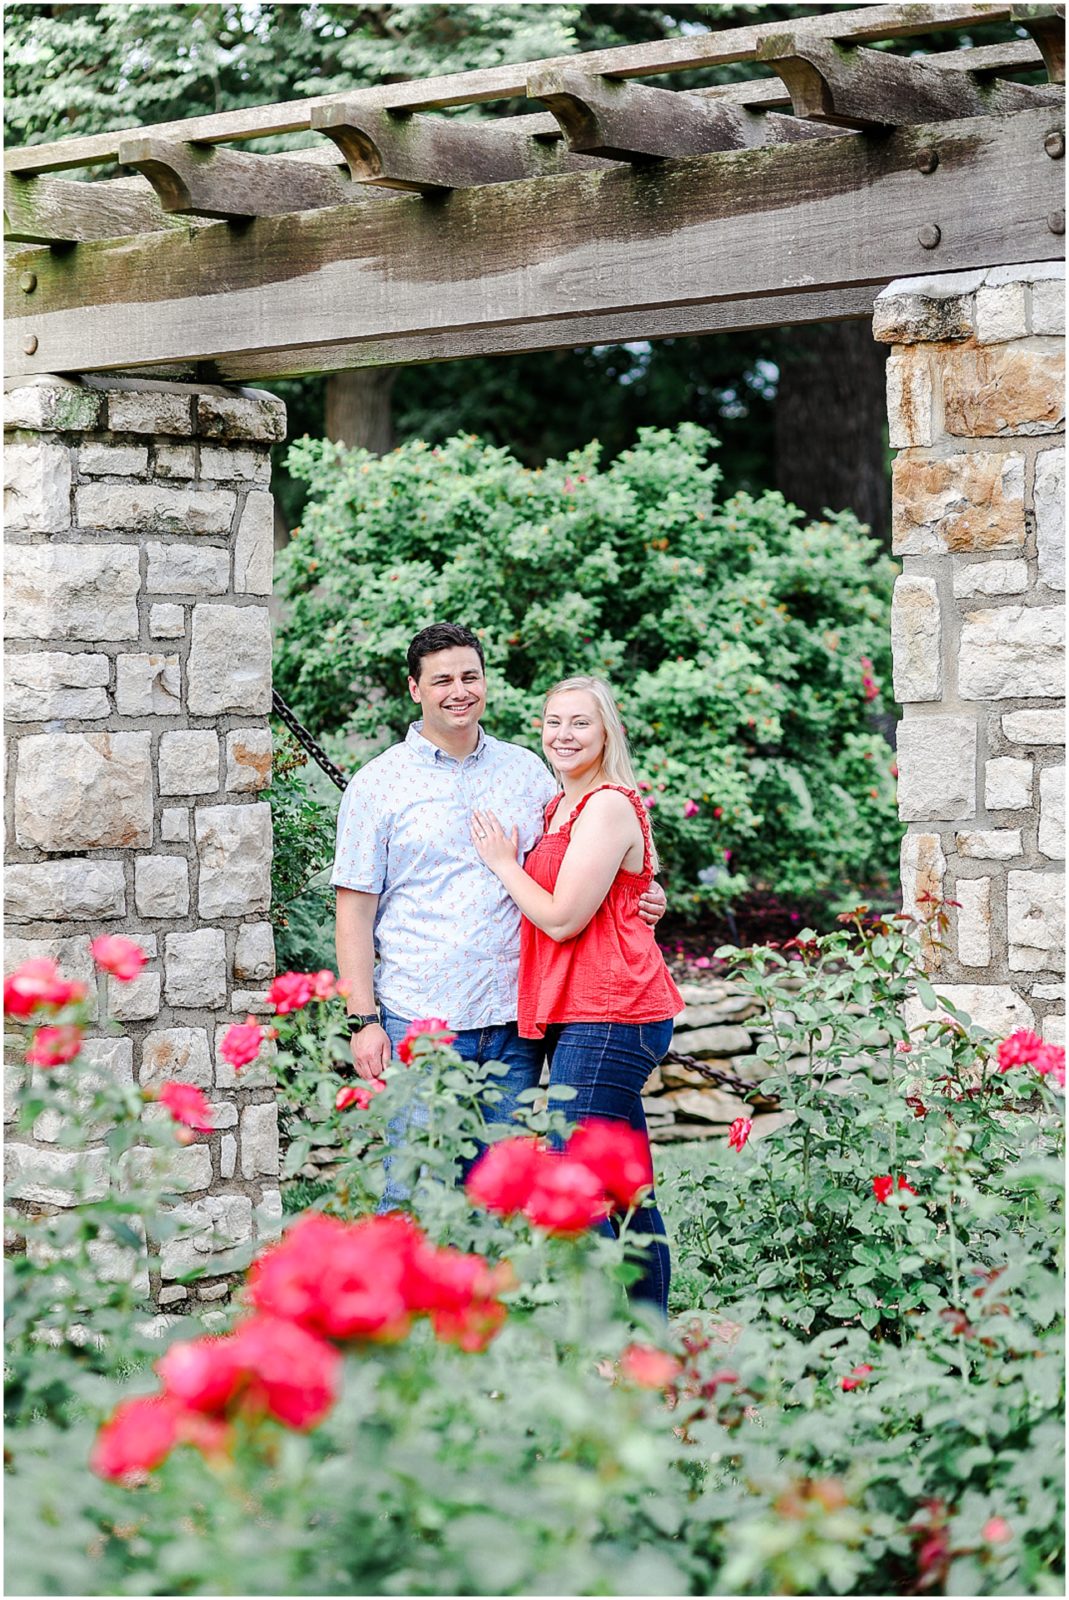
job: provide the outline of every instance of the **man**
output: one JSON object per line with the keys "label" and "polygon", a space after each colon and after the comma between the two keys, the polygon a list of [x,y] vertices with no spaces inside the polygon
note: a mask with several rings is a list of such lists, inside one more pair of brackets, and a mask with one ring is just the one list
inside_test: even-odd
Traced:
{"label": "man", "polygon": [[[493,1082],[503,1096],[494,1109],[494,1120],[509,1121],[523,1091],[538,1085],[542,1060],[542,1041],[520,1039],[516,1028],[520,913],[497,879],[481,862],[469,838],[473,809],[493,810],[506,830],[518,829],[521,858],[543,833],[543,809],[558,787],[541,761],[531,750],[487,736],[480,727],[487,691],[483,654],[478,638],[467,629],[444,621],[424,629],[412,641],[407,651],[408,692],[423,714],[405,737],[358,771],[345,790],[339,815],[333,883],[336,888],[336,944],[339,976],[347,985],[354,1070],[365,1080],[380,1076],[413,1018],[442,1017],[457,1035],[455,1048],[464,1059],[502,1062],[510,1071]],[[664,892],[656,885],[641,907],[647,921],[654,923],[665,909]]]}

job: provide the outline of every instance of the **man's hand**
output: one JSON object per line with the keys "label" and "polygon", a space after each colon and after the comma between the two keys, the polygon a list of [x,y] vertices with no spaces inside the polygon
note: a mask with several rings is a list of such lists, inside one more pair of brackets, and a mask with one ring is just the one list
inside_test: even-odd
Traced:
{"label": "man's hand", "polygon": [[665,893],[661,885],[654,880],[640,898],[638,904],[638,913],[640,917],[648,926],[655,927],[667,909],[667,901]]}
{"label": "man's hand", "polygon": [[382,1077],[391,1058],[391,1046],[388,1034],[381,1025],[372,1023],[362,1028],[351,1039],[351,1052],[356,1074],[366,1080]]}

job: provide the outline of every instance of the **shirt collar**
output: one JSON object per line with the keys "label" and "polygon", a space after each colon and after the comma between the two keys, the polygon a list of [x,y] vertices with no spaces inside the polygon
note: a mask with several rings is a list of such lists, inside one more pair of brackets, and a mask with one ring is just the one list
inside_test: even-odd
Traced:
{"label": "shirt collar", "polygon": [[421,735],[423,724],[421,720],[410,724],[405,740],[406,745],[419,760],[429,765],[442,764],[452,762],[462,765],[479,761],[483,758],[488,748],[488,739],[480,725],[477,744],[474,751],[458,763],[457,758],[450,756]]}

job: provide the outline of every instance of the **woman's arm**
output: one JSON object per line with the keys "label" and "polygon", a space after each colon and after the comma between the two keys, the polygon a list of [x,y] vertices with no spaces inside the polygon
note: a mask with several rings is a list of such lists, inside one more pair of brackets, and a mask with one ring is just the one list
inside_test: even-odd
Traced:
{"label": "woman's arm", "polygon": [[527,918],[558,943],[570,939],[583,930],[605,898],[619,868],[632,845],[641,841],[641,830],[627,797],[612,790],[594,795],[587,804],[565,852],[553,893],[536,884],[519,863],[517,833],[506,836],[493,812],[475,811],[471,836],[478,854],[496,875]]}

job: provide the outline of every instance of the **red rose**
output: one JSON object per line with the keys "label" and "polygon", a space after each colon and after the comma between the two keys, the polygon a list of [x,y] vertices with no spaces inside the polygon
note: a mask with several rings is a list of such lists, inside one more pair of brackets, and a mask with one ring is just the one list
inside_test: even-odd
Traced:
{"label": "red rose", "polygon": [[750,1137],[753,1124],[750,1118],[741,1117],[734,1120],[729,1127],[728,1147],[740,1152]]}
{"label": "red rose", "polygon": [[492,1269],[482,1257],[450,1248],[435,1248],[424,1244],[412,1255],[406,1284],[410,1309],[428,1312],[436,1337],[470,1352],[482,1351],[499,1330],[507,1317],[507,1309],[496,1296],[501,1289],[511,1286],[514,1278],[507,1264]]}
{"label": "red rose", "polygon": [[154,1097],[166,1107],[175,1121],[200,1132],[211,1132],[215,1127],[210,1106],[201,1090],[194,1086],[171,1081],[163,1084]]}
{"label": "red rose", "polygon": [[602,1183],[587,1166],[570,1160],[565,1156],[552,1156],[538,1175],[523,1209],[523,1215],[534,1225],[553,1233],[567,1235],[577,1234],[611,1215],[612,1204],[606,1195]]}
{"label": "red rose", "polygon": [[397,1048],[398,1057],[405,1065],[410,1065],[414,1057],[416,1042],[428,1035],[436,1045],[448,1045],[455,1041],[456,1034],[450,1031],[447,1022],[439,1018],[427,1018],[412,1021]]}
{"label": "red rose", "polygon": [[335,1099],[335,1109],[341,1111],[355,1104],[362,1110],[367,1110],[372,1098],[385,1090],[386,1085],[383,1079],[375,1078],[353,1085],[348,1085],[339,1090]]}
{"label": "red rose", "polygon": [[904,1192],[916,1196],[917,1192],[903,1175],[899,1175],[897,1179],[897,1191]]}
{"label": "red rose", "polygon": [[120,935],[99,936],[90,946],[91,953],[97,965],[121,981],[126,982],[136,977],[148,959],[146,952],[135,942]]}
{"label": "red rose", "polygon": [[854,1367],[849,1375],[842,1377],[840,1384],[842,1391],[849,1392],[862,1385],[873,1370],[872,1366],[865,1362]]}
{"label": "red rose", "polygon": [[633,1343],[622,1352],[619,1362],[621,1374],[637,1386],[654,1389],[667,1389],[682,1370],[682,1363],[677,1357],[648,1345]]}
{"label": "red rose", "polygon": [[566,1153],[568,1162],[577,1162],[589,1169],[619,1208],[626,1209],[634,1205],[653,1185],[653,1171],[648,1138],[624,1122],[590,1118],[579,1125],[569,1139]]}
{"label": "red rose", "polygon": [[1046,1048],[1042,1039],[1031,1031],[1019,1030],[1000,1043],[998,1050],[999,1071],[1005,1073],[1014,1067],[1033,1064],[1043,1056]]}
{"label": "red rose", "polygon": [[266,1031],[256,1020],[253,1015],[249,1014],[244,1024],[234,1024],[227,1031],[220,1044],[220,1055],[238,1072],[258,1056]]}
{"label": "red rose", "polygon": [[47,958],[33,958],[23,963],[4,980],[4,1014],[14,1018],[26,1018],[37,1008],[45,1006],[58,1008],[85,999],[85,985],[63,979],[55,962]]}
{"label": "red rose", "polygon": [[423,1237],[415,1225],[400,1217],[367,1218],[353,1225],[319,1213],[308,1213],[297,1221],[280,1240],[253,1263],[249,1275],[249,1300],[259,1311],[278,1317],[289,1318],[323,1337],[342,1340],[353,1338],[388,1340],[404,1336],[409,1326],[409,1308],[403,1291],[407,1257]]}
{"label": "red rose", "polygon": [[473,1167],[466,1181],[466,1190],[472,1200],[486,1209],[504,1215],[510,1215],[522,1210],[528,1199],[537,1177],[547,1162],[553,1159],[537,1139],[529,1137],[506,1138],[491,1146]]}
{"label": "red rose", "polygon": [[157,1395],[124,1401],[99,1431],[90,1458],[91,1470],[102,1478],[127,1483],[141,1481],[166,1458],[178,1440],[177,1408],[167,1397]]}
{"label": "red rose", "polygon": [[312,985],[314,998],[325,1000],[334,999],[338,991],[336,985],[336,978],[334,973],[328,969],[323,969],[312,975]]}
{"label": "red rose", "polygon": [[26,1056],[27,1063],[46,1068],[73,1060],[80,1052],[83,1038],[81,1029],[73,1024],[42,1025],[36,1029]]}
{"label": "red rose", "polygon": [[878,1204],[885,1204],[892,1193],[894,1185],[892,1175],[882,1175],[872,1178],[872,1190]]}
{"label": "red rose", "polygon": [[167,1393],[180,1405],[193,1411],[210,1415],[224,1411],[234,1397],[241,1381],[241,1369],[236,1356],[233,1335],[215,1337],[211,1336],[175,1343],[155,1365]]}
{"label": "red rose", "polygon": [[298,1430],[308,1429],[321,1422],[336,1401],[341,1367],[341,1354],[331,1345],[294,1322],[274,1317],[255,1317],[237,1326],[232,1336],[232,1358],[239,1367],[244,1380],[240,1400],[242,1410],[263,1411],[285,1425]]}
{"label": "red rose", "polygon": [[284,1015],[307,1006],[314,996],[314,981],[311,975],[293,972],[288,972],[276,977],[269,987],[266,997],[267,1001],[278,1015]]}

